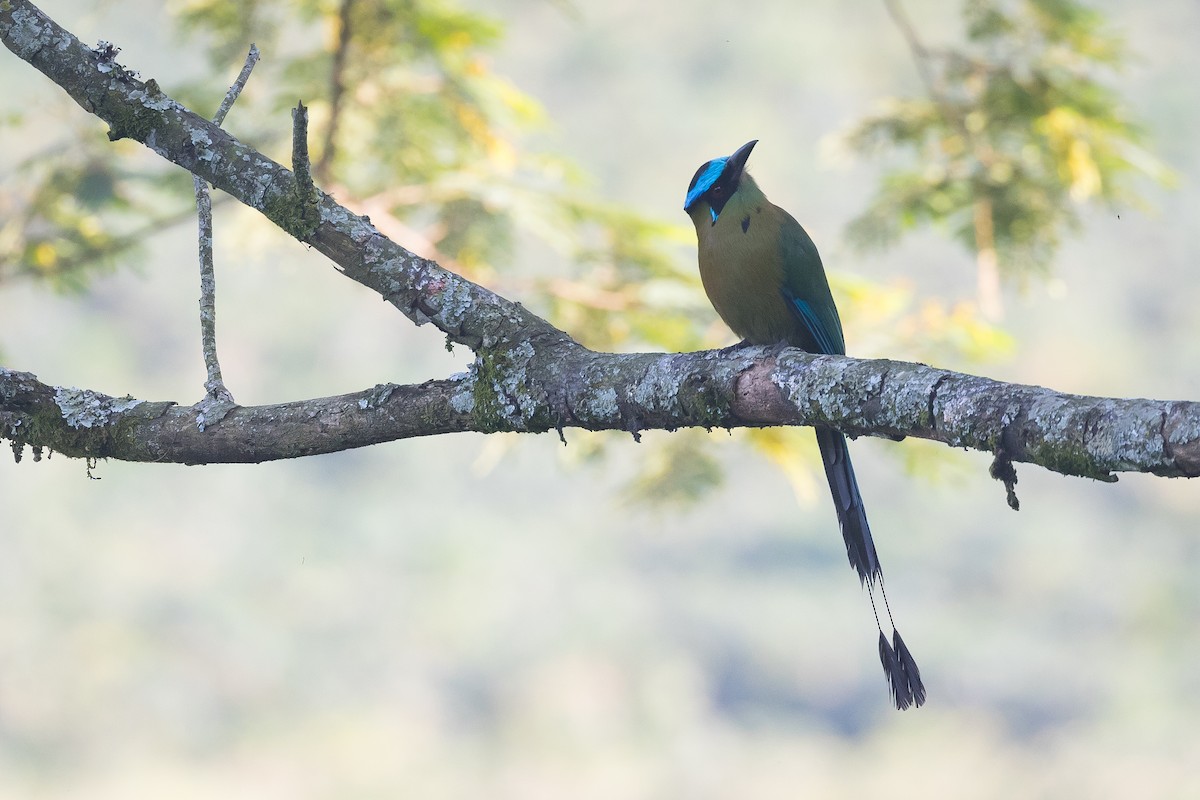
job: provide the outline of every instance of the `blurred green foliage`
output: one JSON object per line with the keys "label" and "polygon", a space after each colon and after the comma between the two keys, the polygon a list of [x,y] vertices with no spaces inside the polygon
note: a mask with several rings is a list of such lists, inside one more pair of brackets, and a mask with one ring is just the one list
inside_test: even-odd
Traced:
{"label": "blurred green foliage", "polygon": [[136,248],[143,237],[161,223],[149,185],[138,175],[123,167],[121,161],[100,149],[106,145],[87,140],[75,147],[57,146],[28,159],[4,176],[0,194],[0,284],[17,279],[31,279],[43,282],[55,291],[76,293],[85,290],[93,276],[114,270],[120,258]]}
{"label": "blurred green foliage", "polygon": [[967,0],[962,8],[968,43],[960,48],[931,49],[923,43],[896,0],[887,4],[909,43],[926,89],[926,96],[889,100],[883,112],[859,123],[845,137],[850,149],[865,153],[907,153],[905,164],[886,173],[870,206],[848,226],[851,240],[864,247],[890,246],[902,233],[928,223],[945,228],[977,257],[981,305],[995,317],[999,309],[999,276],[1019,281],[1047,271],[1064,232],[1079,227],[1079,206],[1094,199],[1119,204],[1138,202],[1130,180],[1139,175],[1167,182],[1171,173],[1142,148],[1146,133],[1131,119],[1119,96],[1103,82],[1105,75],[1123,67],[1129,57],[1124,42],[1099,12],[1073,0]]}

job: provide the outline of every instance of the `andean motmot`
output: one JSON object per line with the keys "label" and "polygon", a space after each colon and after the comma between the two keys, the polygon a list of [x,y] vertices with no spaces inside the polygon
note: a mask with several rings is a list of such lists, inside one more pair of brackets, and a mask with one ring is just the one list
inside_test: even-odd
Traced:
{"label": "andean motmot", "polygon": [[[688,187],[684,207],[696,227],[700,276],[709,300],[726,324],[749,344],[795,346],[813,354],[846,354],[842,328],[818,250],[802,226],[786,211],[771,203],[744,168],[757,139],[730,155],[708,161],[697,170]],[[890,641],[884,633],[876,610],[880,655],[896,707],[921,706],[926,695],[915,661],[894,625],[883,584],[883,577],[844,435],[830,427],[816,426],[815,432],[850,564],[855,568],[875,608],[875,591],[878,587],[893,631]]]}

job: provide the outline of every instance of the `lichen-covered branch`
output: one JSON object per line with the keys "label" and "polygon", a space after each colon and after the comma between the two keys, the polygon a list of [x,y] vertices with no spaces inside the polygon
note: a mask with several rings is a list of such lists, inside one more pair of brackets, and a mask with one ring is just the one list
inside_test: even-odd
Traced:
{"label": "lichen-covered branch", "polygon": [[465,431],[624,430],[781,425],[830,425],[853,435],[914,436],[994,454],[993,472],[1011,486],[1014,462],[1031,462],[1065,474],[1105,479],[1122,470],[1186,477],[1200,476],[1200,403],[1075,396],[902,362],[862,360],[756,348],[686,354],[610,354],[587,351],[549,323],[510,301],[405,250],[316,188],[300,192],[294,174],[165,96],[152,79],[143,83],[114,62],[112,48],[89,49],[24,0],[0,0],[0,37],[9,49],[53,79],[86,109],[110,123],[112,138],[130,137],[266,215],[285,231],[323,252],[347,276],[374,290],[418,324],[428,322],[477,353],[469,373],[415,386],[381,386],[351,395],[260,407],[233,407],[219,420],[204,419],[202,408],[105,396],[94,391],[46,386],[29,374],[0,369],[0,437],[11,441],[18,456],[27,446],[78,457],[190,463],[251,462],[316,454],[411,437]]}
{"label": "lichen-covered branch", "polygon": [[471,416],[457,409],[470,409],[470,399],[459,380],[433,381],[415,386],[381,385],[352,394],[266,406],[232,408],[217,425],[200,426],[200,406],[186,407],[170,402],[148,402],[127,397],[116,398],[91,390],[43,385],[34,375],[0,368],[0,438],[8,439],[18,460],[27,446],[38,456],[47,450],[73,457],[188,464],[251,463],[334,452],[392,440],[468,430]]}
{"label": "lichen-covered branch", "polygon": [[677,354],[602,354],[568,343],[535,350],[530,344],[507,353],[503,362],[481,357],[467,373],[414,386],[383,385],[348,395],[260,407],[235,407],[216,425],[199,430],[198,408],[106,396],[93,391],[44,385],[31,374],[0,369],[0,437],[12,442],[18,455],[25,446],[50,449],[70,456],[184,463],[253,462],[324,453],[406,438],[457,432],[543,432],[570,428],[629,431],[697,426],[712,428],[776,425],[832,425],[849,433],[887,437],[913,436],[992,453],[1011,469],[1011,462],[1030,462],[1064,474],[1112,481],[1114,472],[1143,472],[1170,477],[1200,476],[1200,403],[1089,397],[997,381],[911,363],[812,355],[789,349],[777,355],[764,348]]}

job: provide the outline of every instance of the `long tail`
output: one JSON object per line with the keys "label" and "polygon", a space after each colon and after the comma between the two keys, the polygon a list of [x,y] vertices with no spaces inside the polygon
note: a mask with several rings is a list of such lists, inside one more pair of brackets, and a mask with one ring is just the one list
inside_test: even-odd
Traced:
{"label": "long tail", "polygon": [[[916,663],[895,627],[885,589],[883,576],[852,465],[845,437],[840,433],[829,428],[817,427],[815,433],[850,563],[867,587],[880,636],[879,645],[880,657],[897,709],[905,709],[911,705],[920,706],[925,702],[926,694]],[[878,586],[893,633],[891,643],[883,631],[875,603],[874,591]]]}

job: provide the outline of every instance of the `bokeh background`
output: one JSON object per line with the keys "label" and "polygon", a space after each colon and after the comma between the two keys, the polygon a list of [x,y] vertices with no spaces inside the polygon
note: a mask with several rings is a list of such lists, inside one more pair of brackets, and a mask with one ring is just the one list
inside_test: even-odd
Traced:
{"label": "bokeh background", "polygon": [[[567,438],[460,436],[402,442],[314,459],[249,466],[178,467],[101,462],[92,472],[68,458],[0,460],[0,797],[766,798],[771,797],[1200,797],[1200,491],[1187,481],[1126,475],[1110,486],[1019,466],[1021,512],[1009,511],[986,454],[949,452],[929,443],[861,439],[851,445],[901,627],[921,666],[930,701],[902,714],[888,704],[869,609],[846,558],[809,450],[799,479],[724,431],[704,447],[724,476],[689,502],[646,503],[631,489],[674,435],[594,436],[567,430]],[[473,5],[502,21],[506,32],[488,66],[542,103],[548,122],[536,144],[569,157],[594,177],[594,196],[669,224],[686,223],[679,204],[697,165],[758,137],[751,167],[767,194],[805,223],[841,284],[864,278],[923,297],[972,298],[972,256],[934,231],[917,234],[882,253],[863,255],[844,244],[843,227],[866,206],[881,165],[832,158],[829,138],[891,96],[920,90],[908,51],[880,4],[834,2],[651,3],[620,0],[574,6],[507,0]],[[1146,207],[1093,208],[1056,256],[1051,274],[1006,294],[1009,347],[978,369],[995,378],[1088,394],[1194,400],[1200,393],[1200,244],[1200,101],[1199,6],[1190,0],[1106,1],[1097,4],[1138,55],[1113,82],[1178,182],[1141,187]],[[275,402],[437,377],[465,368],[470,354],[454,351],[250,213],[227,202],[216,211],[221,354],[227,380],[241,404]],[[2,363],[53,383],[191,404],[202,391],[193,231],[188,224],[161,233],[80,295],[17,280],[0,287]],[[123,48],[120,60],[165,88],[199,80],[219,94],[239,67],[212,71],[198,46],[176,34],[175,8],[144,2],[95,4],[63,1],[42,8],[85,41],[110,40]],[[46,134],[4,129],[0,175],[62,130],[103,141],[104,126],[63,100],[61,91],[5,51],[0,59],[4,112],[39,116]],[[493,265],[496,279],[518,300],[522,277],[571,268],[534,246],[528,259]],[[947,3],[914,0],[906,6],[928,40],[954,39],[961,25]],[[854,355],[887,356],[894,331],[849,319]],[[286,111],[250,118],[237,106],[226,127],[288,130]],[[673,250],[682,270],[695,258],[685,242]],[[132,150],[130,170],[155,163]]]}

